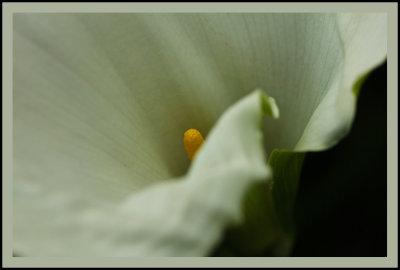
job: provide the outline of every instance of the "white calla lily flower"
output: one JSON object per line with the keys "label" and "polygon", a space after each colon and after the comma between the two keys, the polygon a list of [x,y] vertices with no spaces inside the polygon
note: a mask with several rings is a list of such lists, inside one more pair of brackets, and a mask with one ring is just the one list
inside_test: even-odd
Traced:
{"label": "white calla lily flower", "polygon": [[[245,193],[252,185],[269,181],[272,172],[265,159],[275,149],[302,151],[326,149],[336,143],[348,132],[354,116],[356,97],[353,91],[354,84],[386,58],[386,14],[95,14],[20,14],[14,15],[14,106],[14,250],[24,256],[207,256],[217,244],[227,226],[241,220],[241,202]],[[185,152],[182,140],[184,131],[194,127],[203,133],[206,141],[191,164]],[[271,116],[264,119],[261,127],[263,113]]]}

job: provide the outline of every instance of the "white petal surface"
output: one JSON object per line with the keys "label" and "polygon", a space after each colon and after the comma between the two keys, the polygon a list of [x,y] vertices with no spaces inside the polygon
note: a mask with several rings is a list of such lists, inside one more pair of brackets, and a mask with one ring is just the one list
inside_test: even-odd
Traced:
{"label": "white petal surface", "polygon": [[352,90],[356,81],[372,70],[376,65],[381,63],[385,60],[387,51],[387,14],[337,14],[337,29],[338,35],[342,43],[342,48],[344,56],[340,77],[335,84],[332,85],[326,95],[313,114],[301,138],[294,149],[300,151],[315,150],[322,150],[336,143],[349,132],[354,117],[356,101],[356,97]]}
{"label": "white petal surface", "polygon": [[[101,213],[111,211],[138,190],[166,179],[171,179],[185,174],[189,165],[182,142],[182,134],[188,128],[198,128],[205,136],[226,108],[253,89],[260,87],[275,98],[280,110],[280,121],[265,120],[265,145],[268,152],[275,148],[298,149],[314,149],[328,146],[339,137],[337,130],[351,122],[354,102],[347,92],[358,75],[364,73],[380,60],[385,46],[377,41],[386,37],[385,24],[376,24],[367,16],[323,14],[15,14],[14,19],[14,206],[15,237],[17,250],[33,252],[31,243],[52,237],[61,243],[83,228],[90,228]],[[42,250],[50,250],[56,254],[69,250],[76,253],[88,251],[67,243],[63,246],[44,241]],[[374,33],[370,39],[364,32],[370,29]],[[207,169],[193,166],[192,171]],[[225,149],[227,157],[230,149]]]}
{"label": "white petal surface", "polygon": [[[205,256],[219,240],[225,227],[239,221],[241,217],[241,200],[244,194],[253,184],[265,181],[272,175],[267,167],[262,145],[262,126],[263,106],[273,108],[274,104],[265,99],[260,91],[255,91],[228,110],[218,122],[205,143],[198,153],[187,177],[182,178],[173,183],[162,183],[133,194],[114,208],[100,210],[95,208],[77,213],[61,211],[45,227],[57,226],[58,230],[53,237],[49,237],[49,231],[37,231],[33,234],[35,221],[31,224],[25,224],[25,230],[17,226],[16,248],[23,253],[31,255],[62,256],[83,256],[87,255],[104,256]],[[60,204],[63,198],[54,198],[50,200],[36,202],[43,207],[45,203]],[[27,236],[27,225],[32,232],[28,239],[22,236]],[[34,213],[25,213],[34,219]],[[68,210],[61,206],[60,210]]]}

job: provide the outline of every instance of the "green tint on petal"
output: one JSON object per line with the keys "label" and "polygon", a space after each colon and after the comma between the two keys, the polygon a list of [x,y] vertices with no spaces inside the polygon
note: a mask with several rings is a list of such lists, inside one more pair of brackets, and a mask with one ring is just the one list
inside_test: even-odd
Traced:
{"label": "green tint on petal", "polygon": [[[273,207],[272,196],[269,183],[259,183],[255,185],[247,192],[243,202],[244,221],[240,224],[228,228],[224,236],[223,240],[213,252],[213,256],[275,256],[286,256],[289,254],[280,252],[275,248],[282,240],[284,235],[276,216],[275,210]],[[225,254],[228,250],[232,255]]]}
{"label": "green tint on petal", "polygon": [[356,97],[358,97],[360,93],[362,86],[364,82],[368,77],[370,73],[370,71],[367,72],[358,79],[355,83],[353,87],[353,92]]}
{"label": "green tint on petal", "polygon": [[386,14],[337,14],[337,31],[342,43],[342,48],[344,55],[343,69],[342,74],[326,95],[314,113],[305,129],[303,134],[293,151],[275,149],[270,156],[269,163],[273,171],[272,191],[274,207],[282,226],[292,240],[295,236],[294,209],[302,165],[305,155],[304,151],[315,150],[322,150],[332,146],[342,139],[350,130],[354,115],[356,103],[356,99],[359,94],[362,84],[373,69],[386,58],[386,47],[387,39]]}
{"label": "green tint on petal", "polygon": [[268,163],[272,171],[272,180],[268,184],[262,183],[253,186],[246,195],[244,202],[244,223],[232,227],[228,229],[223,241],[214,252],[213,255],[218,256],[289,256],[295,239],[296,232],[294,218],[295,203],[302,165],[306,153],[279,150],[275,149],[269,157]]}
{"label": "green tint on petal", "polygon": [[342,139],[350,130],[355,111],[356,99],[363,83],[372,69],[386,58],[387,31],[386,26],[386,14],[339,14],[336,16],[337,22],[337,32],[342,44],[342,50],[345,58],[343,63],[342,72],[336,83],[332,84],[330,89],[313,114],[306,127],[302,136],[293,151],[274,150],[270,156],[269,163],[273,171],[272,189],[274,206],[278,217],[284,229],[292,240],[295,236],[294,209],[302,165],[306,151],[313,150],[322,150],[332,146]]}
{"label": "green tint on petal", "polygon": [[270,156],[268,162],[273,172],[273,180],[271,186],[274,207],[280,222],[284,229],[293,240],[295,233],[294,212],[296,197],[300,176],[302,166],[305,155],[303,152],[298,152],[274,150]]}
{"label": "green tint on petal", "polygon": [[265,94],[262,95],[263,103],[263,110],[265,114],[270,116],[275,119],[279,118],[279,109],[274,98],[266,96]]}
{"label": "green tint on petal", "polygon": [[134,193],[116,207],[110,207],[107,211],[98,211],[95,207],[84,212],[68,213],[59,213],[69,215],[69,221],[80,220],[80,227],[70,223],[58,224],[59,228],[58,234],[51,237],[44,234],[34,234],[34,228],[25,227],[32,234],[30,238],[16,237],[16,249],[23,254],[36,255],[53,255],[137,256],[206,256],[218,242],[226,226],[236,224],[242,220],[242,200],[246,192],[257,183],[266,184],[271,175],[270,170],[267,166],[262,145],[262,133],[260,124],[264,113],[263,108],[276,105],[264,103],[271,99],[262,96],[261,91],[255,91],[227,110],[212,129],[203,146],[196,156],[187,176],[169,183],[164,182]]}

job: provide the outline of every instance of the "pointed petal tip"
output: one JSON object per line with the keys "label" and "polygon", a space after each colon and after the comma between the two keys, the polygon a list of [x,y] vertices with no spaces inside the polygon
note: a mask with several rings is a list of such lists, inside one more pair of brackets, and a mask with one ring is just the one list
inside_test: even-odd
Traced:
{"label": "pointed petal tip", "polygon": [[267,95],[261,88],[258,88],[254,90],[259,93],[261,97],[262,106],[264,114],[265,114],[275,119],[278,119],[279,117],[279,109],[274,98]]}

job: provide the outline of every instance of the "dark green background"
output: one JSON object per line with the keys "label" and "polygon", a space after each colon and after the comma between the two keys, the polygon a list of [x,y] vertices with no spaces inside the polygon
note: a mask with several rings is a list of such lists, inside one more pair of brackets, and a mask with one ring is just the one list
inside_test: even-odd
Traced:
{"label": "dark green background", "polygon": [[337,256],[341,257],[352,256],[386,256],[387,250],[387,124],[387,66],[385,62],[373,71],[363,84],[357,103],[357,113],[350,134],[333,148],[322,152],[311,152],[306,155],[302,171],[296,204],[296,217],[297,237],[291,256]]}

